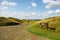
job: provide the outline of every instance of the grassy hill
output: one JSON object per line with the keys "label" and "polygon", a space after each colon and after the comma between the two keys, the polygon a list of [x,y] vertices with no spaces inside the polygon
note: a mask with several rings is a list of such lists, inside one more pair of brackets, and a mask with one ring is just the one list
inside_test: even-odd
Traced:
{"label": "grassy hill", "polygon": [[11,18],[0,17],[0,26],[12,25],[20,24],[21,23],[16,20]]}
{"label": "grassy hill", "polygon": [[16,18],[10,17],[6,18],[4,17],[0,17],[0,26],[4,26],[11,25],[22,24],[26,23],[29,24],[30,24],[36,21],[40,21],[38,20],[33,20],[23,19],[21,20]]}
{"label": "grassy hill", "polygon": [[[60,16],[55,16],[57,17],[51,17],[40,21],[34,22],[36,23],[29,25],[31,26],[28,26],[27,30],[37,35],[49,38],[53,40],[60,40]],[[42,22],[49,23],[48,27],[55,28],[57,29],[55,31],[50,29],[48,30],[44,28],[41,28],[40,22],[41,23]]]}

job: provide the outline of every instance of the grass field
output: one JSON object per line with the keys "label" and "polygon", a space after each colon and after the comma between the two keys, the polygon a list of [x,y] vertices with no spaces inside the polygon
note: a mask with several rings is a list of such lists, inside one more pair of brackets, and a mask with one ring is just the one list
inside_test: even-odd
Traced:
{"label": "grass field", "polygon": [[42,29],[31,27],[27,29],[29,30],[27,31],[29,31],[37,35],[44,37],[46,37],[53,40],[60,40],[60,35],[54,33],[50,31],[44,30],[46,29]]}
{"label": "grass field", "polygon": [[[40,21],[38,21],[33,24],[29,26],[28,26],[27,30],[33,33],[34,34],[44,37],[54,40],[60,40],[60,28],[59,30],[60,26],[60,17],[54,17],[52,18],[47,19]],[[40,25],[41,22],[48,22],[49,23],[49,27],[56,27],[56,30],[55,31],[51,30],[48,30],[44,28],[42,29]]]}

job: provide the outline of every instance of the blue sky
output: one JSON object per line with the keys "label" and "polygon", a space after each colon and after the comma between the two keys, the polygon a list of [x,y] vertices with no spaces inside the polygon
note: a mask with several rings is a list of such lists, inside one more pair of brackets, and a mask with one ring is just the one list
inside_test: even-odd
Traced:
{"label": "blue sky", "polygon": [[60,16],[60,0],[0,0],[0,16],[9,17],[13,17],[21,19],[41,19],[50,17],[55,16]]}

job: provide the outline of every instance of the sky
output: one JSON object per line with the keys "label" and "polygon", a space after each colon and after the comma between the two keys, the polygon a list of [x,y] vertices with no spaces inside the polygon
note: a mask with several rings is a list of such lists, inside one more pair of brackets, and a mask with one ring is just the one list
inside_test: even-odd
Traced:
{"label": "sky", "polygon": [[60,16],[60,0],[0,0],[0,16],[7,17],[12,17],[22,19],[42,19],[55,16]]}

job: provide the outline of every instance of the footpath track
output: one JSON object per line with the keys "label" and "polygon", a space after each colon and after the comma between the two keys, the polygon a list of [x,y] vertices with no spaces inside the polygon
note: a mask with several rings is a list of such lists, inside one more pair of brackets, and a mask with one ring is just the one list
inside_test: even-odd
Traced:
{"label": "footpath track", "polygon": [[47,38],[41,37],[31,33],[26,30],[26,29],[28,26],[28,24],[25,24],[21,25],[9,26],[0,27],[0,40],[50,40]]}

